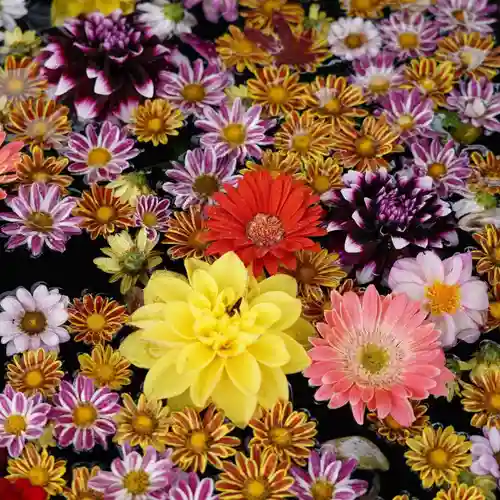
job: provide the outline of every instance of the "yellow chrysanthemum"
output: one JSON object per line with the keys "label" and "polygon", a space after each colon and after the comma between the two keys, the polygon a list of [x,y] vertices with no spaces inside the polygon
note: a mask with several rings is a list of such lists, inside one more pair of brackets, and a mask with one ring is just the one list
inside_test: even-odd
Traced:
{"label": "yellow chrysanthemum", "polygon": [[292,337],[299,334],[303,326],[300,321],[301,303],[297,297],[297,283],[291,276],[277,275],[257,283],[238,256],[230,251],[212,264],[189,258],[185,262],[187,278],[167,271],[158,271],[153,274],[144,291],[144,305],[133,314],[131,323],[140,330],[129,335],[121,345],[120,350],[134,365],[150,369],[145,378],[144,391],[151,399],[174,398],[188,392],[194,406],[204,407],[210,398],[236,425],[245,426],[252,417],[258,404],[269,409],[279,399],[288,400],[288,384],[285,374],[300,372],[311,363],[305,349]]}
{"label": "yellow chrysanthemum", "polygon": [[496,366],[476,374],[470,374],[471,384],[463,382],[462,398],[462,404],[465,411],[474,413],[471,419],[471,425],[475,427],[482,428],[482,426],[500,428],[500,369]]}
{"label": "yellow chrysanthemum", "polygon": [[17,56],[34,56],[38,54],[41,43],[41,38],[37,35],[36,31],[29,30],[24,32],[17,26],[11,31],[4,31],[4,43],[0,50],[0,54],[7,54]]}
{"label": "yellow chrysanthemum", "polygon": [[346,11],[349,17],[374,18],[380,18],[383,14],[383,9],[389,4],[389,0],[341,0],[342,9]]}
{"label": "yellow chrysanthemum", "polygon": [[273,32],[273,16],[278,15],[282,17],[289,25],[294,26],[300,25],[304,19],[304,11],[299,2],[291,0],[290,2],[287,0],[240,0],[240,6],[249,8],[251,10],[241,10],[240,15],[245,18],[245,28],[251,28],[259,30],[264,33]]}
{"label": "yellow chrysanthemum", "polygon": [[107,15],[118,9],[122,10],[123,14],[129,14],[135,11],[135,0],[53,0],[52,5],[51,14],[52,24],[56,25],[60,25],[68,18],[97,11]]}
{"label": "yellow chrysanthemum", "polygon": [[104,494],[90,488],[88,485],[89,480],[99,474],[100,468],[96,466],[91,469],[84,467],[79,467],[72,470],[72,479],[71,488],[65,488],[63,495],[66,500],[104,500]]}
{"label": "yellow chrysanthemum", "polygon": [[342,189],[344,186],[342,179],[343,170],[333,158],[329,157],[305,162],[303,171],[296,175],[296,178],[304,181],[314,192],[320,196],[325,195],[321,200],[328,201],[328,196],[333,190]]}
{"label": "yellow chrysanthemum", "polygon": [[437,492],[436,497],[435,495],[434,500],[485,500],[485,496],[483,492],[478,488],[474,486],[470,486],[466,484],[454,484],[447,490],[443,489]]}
{"label": "yellow chrysanthemum", "polygon": [[293,175],[298,173],[301,167],[301,161],[297,156],[289,155],[284,151],[275,152],[271,150],[265,150],[261,158],[258,163],[249,159],[246,163],[246,168],[242,169],[241,173],[262,169],[267,170],[275,177],[281,174],[286,174]]}
{"label": "yellow chrysanthemum", "polygon": [[471,176],[468,181],[468,185],[472,192],[484,192],[493,195],[500,194],[500,156],[496,156],[492,151],[487,151],[484,157],[480,152],[474,151],[470,156],[472,172]]}

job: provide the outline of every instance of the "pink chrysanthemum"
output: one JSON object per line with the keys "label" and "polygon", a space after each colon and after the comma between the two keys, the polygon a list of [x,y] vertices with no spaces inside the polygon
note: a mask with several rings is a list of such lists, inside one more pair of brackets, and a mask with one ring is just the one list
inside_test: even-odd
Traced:
{"label": "pink chrysanthemum", "polygon": [[14,391],[10,385],[7,385],[0,397],[0,448],[6,447],[9,455],[13,457],[18,457],[24,448],[26,441],[31,441],[40,438],[43,433],[51,406],[43,402],[40,393],[28,398],[21,392]]}
{"label": "pink chrysanthemum", "polygon": [[169,500],[214,500],[218,498],[214,491],[214,481],[210,478],[204,478],[200,480],[196,473],[189,473],[187,477],[178,481],[175,487],[172,488],[169,492]]}
{"label": "pink chrysanthemum", "polygon": [[428,319],[441,331],[441,342],[443,346],[448,347],[456,343],[457,338],[470,343],[476,341],[480,334],[480,328],[485,322],[488,310],[487,284],[473,275],[472,257],[470,253],[457,254],[443,261],[432,251],[419,253],[416,258],[406,258],[398,260],[391,269],[388,280],[389,286],[395,293],[405,294],[412,300],[417,300],[423,304],[425,313],[430,315]]}
{"label": "pink chrysanthemum", "polygon": [[262,155],[261,146],[273,144],[274,139],[265,135],[266,131],[274,125],[274,120],[260,120],[262,108],[257,104],[245,110],[240,99],[236,98],[233,103],[231,109],[226,102],[218,110],[206,109],[205,118],[196,121],[195,126],[205,131],[200,140],[204,148],[214,147],[217,157],[228,155],[230,159],[235,159],[241,163],[248,156],[260,159]]}
{"label": "pink chrysanthemum", "polygon": [[442,31],[451,32],[459,30],[469,32],[489,33],[493,31],[492,25],[495,23],[495,16],[491,15],[497,10],[497,7],[488,3],[488,0],[440,0],[429,7],[429,11],[435,16],[435,21],[439,26]]}
{"label": "pink chrysanthemum", "polygon": [[194,115],[199,118],[203,118],[206,109],[220,106],[226,98],[224,90],[231,82],[230,74],[221,70],[214,64],[205,65],[202,59],[197,59],[192,66],[188,58],[180,58],[177,71],[160,72],[161,81],[158,96],[166,99],[174,106],[180,109],[184,115]]}
{"label": "pink chrysanthemum", "polygon": [[136,226],[145,228],[147,235],[149,239],[155,239],[158,232],[166,232],[168,228],[168,220],[171,213],[170,206],[170,200],[166,199],[162,199],[153,195],[142,195],[137,197],[136,209],[134,216],[134,222]]}
{"label": "pink chrysanthemum", "polygon": [[107,448],[106,438],[116,432],[116,425],[113,419],[120,409],[118,402],[120,396],[105,387],[96,390],[93,381],[79,374],[71,385],[67,380],[61,383],[60,392],[53,397],[54,406],[50,415],[55,425],[54,429],[59,446],[66,447],[72,444],[77,451],[94,449],[96,442]]}
{"label": "pink chrysanthemum", "polygon": [[310,339],[313,347],[309,352],[312,363],[304,372],[313,386],[320,386],[315,395],[316,401],[329,400],[328,407],[335,409],[350,403],[356,422],[362,425],[366,406],[371,411],[377,411],[378,417],[382,419],[390,415],[402,426],[409,426],[415,418],[410,399],[424,400],[430,395],[447,395],[446,382],[453,380],[453,375],[445,366],[445,357],[439,341],[440,333],[432,324],[423,324],[428,313],[422,309],[420,302],[411,302],[405,294],[380,296],[374,285],[370,285],[361,299],[355,292],[347,292],[343,296],[333,289],[331,293],[332,310],[325,313],[326,323],[318,323],[319,338]]}
{"label": "pink chrysanthemum", "polygon": [[0,213],[0,220],[10,222],[1,228],[2,232],[10,237],[6,247],[10,249],[26,244],[34,256],[38,256],[41,252],[44,245],[55,251],[64,252],[66,247],[66,243],[72,235],[80,234],[81,230],[78,225],[82,217],[71,217],[71,213],[76,204],[75,198],[71,197],[60,198],[59,186],[36,183],[20,186],[18,196],[4,201],[12,211]]}
{"label": "pink chrysanthemum", "polygon": [[64,154],[72,161],[68,168],[71,173],[85,176],[84,179],[87,184],[103,181],[115,180],[122,171],[130,167],[129,160],[139,154],[139,150],[134,148],[134,140],[128,137],[125,128],[121,128],[109,122],[104,122],[98,134],[95,125],[90,124],[85,127],[85,134],[73,133],[69,136],[68,147]]}

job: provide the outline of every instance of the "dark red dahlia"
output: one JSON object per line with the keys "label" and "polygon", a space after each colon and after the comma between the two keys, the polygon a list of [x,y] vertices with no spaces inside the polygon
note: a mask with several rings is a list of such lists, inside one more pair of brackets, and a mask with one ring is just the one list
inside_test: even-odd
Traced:
{"label": "dark red dahlia", "polygon": [[362,281],[369,281],[374,275],[378,275],[402,253],[418,252],[430,247],[439,248],[458,245],[458,239],[454,221],[449,204],[438,197],[430,176],[394,175],[389,174],[386,169],[382,168],[376,172],[363,173],[351,171],[343,176],[345,188],[335,192],[331,202],[332,206],[329,215],[327,229],[331,234],[331,244],[340,254],[344,264],[353,266],[359,271],[358,278]]}
{"label": "dark red dahlia", "polygon": [[54,88],[56,97],[59,101],[75,108],[80,119],[107,118],[113,114],[118,113],[121,106],[130,102],[155,97],[159,71],[165,69],[169,49],[160,43],[157,37],[152,35],[148,29],[137,24],[132,15],[123,16],[119,10],[107,16],[97,12],[68,20],[62,28],[53,29],[49,34],[49,42],[38,57],[44,75]]}

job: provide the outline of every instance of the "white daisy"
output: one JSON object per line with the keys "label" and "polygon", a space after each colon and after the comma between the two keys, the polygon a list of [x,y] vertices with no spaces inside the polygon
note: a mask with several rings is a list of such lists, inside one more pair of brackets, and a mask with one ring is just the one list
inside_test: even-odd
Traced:
{"label": "white daisy", "polygon": [[0,313],[0,336],[2,344],[7,344],[7,355],[23,352],[29,349],[37,349],[41,347],[48,350],[54,350],[58,348],[58,344],[70,340],[68,332],[62,326],[68,318],[67,307],[69,303],[69,297],[60,294],[57,289],[50,290],[44,285],[38,285],[32,293],[22,287],[18,288],[14,295],[9,295],[0,301],[1,312]]}
{"label": "white daisy", "polygon": [[16,20],[26,15],[28,11],[25,5],[25,0],[0,0],[0,26],[11,32],[17,25]]}

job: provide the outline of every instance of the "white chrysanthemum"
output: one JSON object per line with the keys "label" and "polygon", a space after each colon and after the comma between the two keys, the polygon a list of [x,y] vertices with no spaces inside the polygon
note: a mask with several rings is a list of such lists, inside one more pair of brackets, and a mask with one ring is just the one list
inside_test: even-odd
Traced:
{"label": "white chrysanthemum", "polygon": [[16,20],[26,15],[28,11],[25,5],[25,0],[0,0],[0,27],[2,27],[6,30],[11,31],[16,27]]}

